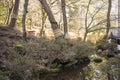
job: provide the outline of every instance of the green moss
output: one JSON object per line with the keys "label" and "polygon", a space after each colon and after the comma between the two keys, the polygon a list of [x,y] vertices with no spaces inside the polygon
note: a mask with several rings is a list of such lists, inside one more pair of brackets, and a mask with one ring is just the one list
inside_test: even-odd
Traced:
{"label": "green moss", "polygon": [[100,58],[95,58],[93,61],[96,63],[101,63],[103,60]]}
{"label": "green moss", "polygon": [[60,72],[60,69],[58,68],[53,68],[55,69],[50,69],[50,73],[56,73]]}
{"label": "green moss", "polygon": [[25,46],[22,44],[16,44],[14,47],[15,51],[19,53],[20,54],[25,54]]}
{"label": "green moss", "polygon": [[51,73],[57,73],[61,71],[59,68],[47,69],[48,68],[43,68],[40,70],[40,74],[44,74]]}
{"label": "green moss", "polygon": [[19,50],[24,48],[24,45],[22,44],[16,44],[15,47],[16,50]]}

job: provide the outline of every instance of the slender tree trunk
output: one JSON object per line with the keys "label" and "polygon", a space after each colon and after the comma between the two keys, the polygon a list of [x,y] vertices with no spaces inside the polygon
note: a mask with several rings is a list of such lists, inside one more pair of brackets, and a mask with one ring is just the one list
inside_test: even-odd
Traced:
{"label": "slender tree trunk", "polygon": [[7,24],[9,24],[10,16],[12,12],[12,9],[14,8],[9,8],[8,13],[8,15],[6,19],[5,24],[9,25]]}
{"label": "slender tree trunk", "polygon": [[118,35],[120,38],[120,0],[118,0]]}
{"label": "slender tree trunk", "polygon": [[12,28],[14,28],[16,23],[17,18],[19,9],[19,4],[20,0],[15,0],[15,4],[13,10],[11,17],[11,20],[9,26]]}
{"label": "slender tree trunk", "polygon": [[45,25],[45,22],[47,17],[46,13],[43,8],[42,6],[42,26],[40,27],[42,27],[40,31],[40,37],[42,37]]}
{"label": "slender tree trunk", "polygon": [[67,22],[66,11],[66,7],[65,9],[66,4],[65,0],[61,0],[61,4],[62,8],[63,18],[64,30],[64,38],[67,39],[68,37],[68,31]]}
{"label": "slender tree trunk", "polygon": [[23,34],[23,40],[26,41],[27,41],[26,36],[27,35],[26,30],[26,23],[25,25],[26,20],[26,16],[28,11],[27,10],[29,0],[25,0],[24,9],[23,13],[22,22]]}
{"label": "slender tree trunk", "polygon": [[50,8],[48,5],[46,0],[39,0],[44,9],[48,16],[49,20],[51,24],[51,28],[52,27],[55,38],[57,38],[63,36],[63,35],[60,29],[59,29],[57,21],[56,21]]}
{"label": "slender tree trunk", "polygon": [[120,27],[120,0],[118,0],[118,27]]}
{"label": "slender tree trunk", "polygon": [[85,31],[83,41],[85,42],[87,37],[87,33],[89,32]]}
{"label": "slender tree trunk", "polygon": [[89,0],[87,7],[85,18],[85,31],[83,41],[86,41],[87,36],[88,32],[87,30],[88,28],[88,16],[89,8],[91,1],[92,0]]}
{"label": "slender tree trunk", "polygon": [[8,14],[6,18],[5,23],[6,24],[8,25],[10,20],[10,15],[12,14],[13,6],[13,0],[11,0],[6,3],[8,3],[7,10],[7,14]]}
{"label": "slender tree trunk", "polygon": [[110,0],[108,0],[108,6],[107,19],[107,23],[106,27],[107,27],[106,31],[106,35],[104,36],[105,40],[108,36],[109,31],[111,26],[110,20],[110,16],[112,4],[112,1]]}

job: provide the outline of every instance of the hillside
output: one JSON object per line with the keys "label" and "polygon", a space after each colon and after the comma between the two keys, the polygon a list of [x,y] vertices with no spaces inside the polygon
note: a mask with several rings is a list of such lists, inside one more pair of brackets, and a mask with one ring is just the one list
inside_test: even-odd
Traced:
{"label": "hillside", "polygon": [[[82,71],[82,68],[86,67],[90,62],[90,60],[87,55],[91,55],[85,51],[90,50],[90,52],[93,52],[93,49],[87,46],[87,44],[76,41],[69,41],[62,39],[56,41],[56,40],[39,39],[35,38],[37,39],[33,41],[23,42],[22,39],[21,32],[17,30],[8,28],[6,27],[0,27],[0,67],[0,71],[4,72],[5,71],[9,71],[9,78],[13,80],[15,79],[15,80],[19,77],[21,78],[18,80],[22,80],[25,76],[25,75],[21,75],[18,73],[24,74],[28,71],[31,73],[26,75],[28,76],[31,76],[33,78],[39,78],[42,80],[48,80],[49,77],[49,80],[56,80],[55,76],[59,78],[57,80],[65,79],[69,80],[69,78],[78,79],[80,76],[77,74]],[[81,56],[82,52],[85,55]],[[84,49],[79,49],[79,48],[83,48]],[[38,76],[35,75],[37,74]],[[70,76],[72,77],[69,77]]]}

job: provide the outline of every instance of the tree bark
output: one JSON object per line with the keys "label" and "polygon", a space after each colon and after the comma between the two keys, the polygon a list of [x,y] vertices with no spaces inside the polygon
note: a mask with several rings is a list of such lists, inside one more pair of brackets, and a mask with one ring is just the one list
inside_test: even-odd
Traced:
{"label": "tree bark", "polygon": [[118,0],[118,35],[120,38],[120,0]]}
{"label": "tree bark", "polygon": [[22,23],[23,35],[23,40],[26,41],[27,41],[26,36],[27,36],[26,29],[26,24],[25,26],[27,12],[28,12],[27,9],[29,0],[25,0],[24,8],[23,13],[22,19]]}
{"label": "tree bark", "polygon": [[8,26],[10,19],[10,15],[12,14],[13,6],[13,0],[9,0],[11,1],[7,1],[8,6],[7,7],[7,16],[5,21],[5,25],[6,23]]}
{"label": "tree bark", "polygon": [[68,37],[68,31],[67,22],[66,11],[66,7],[65,9],[66,4],[65,0],[61,0],[61,4],[63,16],[63,20],[64,28],[64,38],[67,39]]}
{"label": "tree bark", "polygon": [[42,27],[40,31],[40,37],[44,37],[44,35],[43,32],[44,34],[43,30],[44,32],[45,22],[47,17],[46,13],[43,8],[42,6],[42,26],[40,27]]}
{"label": "tree bark", "polygon": [[14,28],[16,23],[18,14],[19,8],[19,4],[20,0],[15,0],[15,4],[13,10],[11,17],[11,20],[9,26],[12,28]]}
{"label": "tree bark", "polygon": [[107,26],[105,37],[104,35],[105,40],[108,36],[109,31],[111,26],[110,20],[110,16],[112,4],[112,1],[110,0],[108,0],[108,6],[107,19],[107,23],[106,28]]}
{"label": "tree bark", "polygon": [[60,29],[59,29],[57,21],[56,21],[50,8],[48,5],[46,0],[39,0],[44,9],[48,16],[49,22],[50,20],[51,25],[55,38],[57,38],[63,36],[63,35]]}
{"label": "tree bark", "polygon": [[120,27],[120,0],[118,0],[118,27]]}

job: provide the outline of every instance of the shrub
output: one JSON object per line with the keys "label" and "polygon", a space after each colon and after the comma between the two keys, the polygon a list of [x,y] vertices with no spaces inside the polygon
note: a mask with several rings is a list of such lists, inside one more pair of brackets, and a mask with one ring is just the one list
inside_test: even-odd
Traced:
{"label": "shrub", "polygon": [[103,40],[98,40],[100,41],[96,42],[96,50],[100,49],[105,50],[108,48],[105,46],[107,42],[104,38]]}

